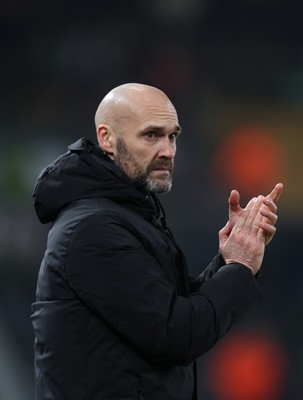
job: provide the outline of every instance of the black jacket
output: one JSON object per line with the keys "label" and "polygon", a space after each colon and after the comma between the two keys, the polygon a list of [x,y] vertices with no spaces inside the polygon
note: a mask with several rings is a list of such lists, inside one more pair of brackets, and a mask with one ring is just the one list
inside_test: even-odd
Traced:
{"label": "black jacket", "polygon": [[222,257],[217,256],[197,281],[189,278],[184,257],[166,226],[164,214],[158,199],[135,187],[121,170],[89,140],[82,138],[69,147],[68,151],[40,173],[34,192],[34,201],[37,214],[42,223],[52,222],[45,254],[38,277],[36,302],[32,306],[32,320],[35,332],[36,400],[190,400],[196,397],[195,391],[194,360],[213,346],[244,313],[260,293],[250,269],[238,264],[225,266]]}

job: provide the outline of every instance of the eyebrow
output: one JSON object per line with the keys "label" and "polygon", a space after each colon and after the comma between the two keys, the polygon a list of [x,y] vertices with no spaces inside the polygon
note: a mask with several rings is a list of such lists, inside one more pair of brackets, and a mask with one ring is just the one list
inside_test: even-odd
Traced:
{"label": "eyebrow", "polygon": [[[166,128],[163,127],[165,126],[160,125],[162,126],[153,125],[149,125],[144,128],[144,132],[153,131],[161,131]],[[182,129],[180,125],[176,125],[172,131],[173,132],[178,132],[179,135],[182,131]]]}

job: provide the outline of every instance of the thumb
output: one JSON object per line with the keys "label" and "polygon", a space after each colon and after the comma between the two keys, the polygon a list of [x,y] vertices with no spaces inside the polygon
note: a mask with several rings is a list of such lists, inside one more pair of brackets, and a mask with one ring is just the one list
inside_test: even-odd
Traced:
{"label": "thumb", "polygon": [[219,231],[219,249],[222,255],[222,251],[227,241],[231,231],[231,226],[229,220],[224,227]]}
{"label": "thumb", "polygon": [[231,192],[228,200],[229,204],[229,214],[231,217],[231,214],[235,213],[241,209],[240,204],[240,196],[238,191],[236,190],[232,190]]}
{"label": "thumb", "polygon": [[219,238],[220,240],[228,238],[229,235],[231,231],[231,226],[229,221],[227,221],[227,222],[223,228],[219,231]]}

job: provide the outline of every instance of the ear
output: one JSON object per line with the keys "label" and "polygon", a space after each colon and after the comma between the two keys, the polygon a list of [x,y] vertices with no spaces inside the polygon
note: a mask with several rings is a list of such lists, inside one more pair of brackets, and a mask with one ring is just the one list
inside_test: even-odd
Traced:
{"label": "ear", "polygon": [[107,154],[111,157],[113,157],[114,153],[114,133],[112,129],[108,125],[104,124],[100,124],[97,128],[97,135],[98,143],[101,149]]}

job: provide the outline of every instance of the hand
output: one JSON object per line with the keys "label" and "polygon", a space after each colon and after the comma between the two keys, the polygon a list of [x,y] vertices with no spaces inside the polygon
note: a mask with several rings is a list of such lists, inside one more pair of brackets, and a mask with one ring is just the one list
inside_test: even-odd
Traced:
{"label": "hand", "polygon": [[[274,235],[276,231],[275,224],[277,220],[277,208],[276,204],[280,197],[283,190],[283,183],[278,183],[274,188],[271,193],[266,196],[263,201],[264,207],[261,208],[260,211],[264,218],[260,222],[261,228],[262,226],[265,243],[266,245],[270,242]],[[235,226],[237,220],[243,211],[247,208],[249,203],[247,205],[245,209],[241,208],[240,203],[240,195],[236,190],[232,190],[229,199],[229,216],[230,230]]]}
{"label": "hand", "polygon": [[263,206],[264,197],[259,195],[258,199],[254,198],[247,204],[246,208],[239,213],[235,226],[231,228],[230,220],[226,225],[219,233],[220,249],[226,264],[233,263],[240,263],[246,266],[252,270],[253,274],[257,273],[261,265],[264,256],[265,244],[263,228],[260,227],[262,219],[265,218],[261,213],[261,209]]}

